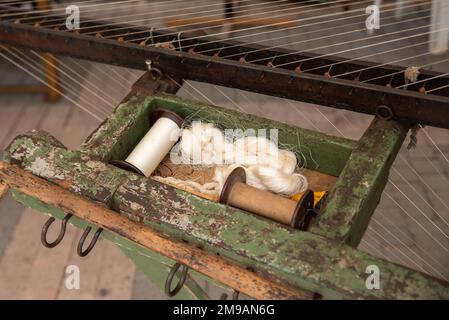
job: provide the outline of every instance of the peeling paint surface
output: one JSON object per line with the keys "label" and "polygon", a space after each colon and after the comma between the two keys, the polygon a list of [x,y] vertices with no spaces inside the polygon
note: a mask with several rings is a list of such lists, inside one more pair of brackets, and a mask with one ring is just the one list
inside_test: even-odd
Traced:
{"label": "peeling paint surface", "polygon": [[38,131],[32,131],[15,139],[7,149],[7,153],[9,161],[38,176],[67,188],[75,193],[89,198],[95,201],[108,205],[112,201],[112,197],[115,191],[128,175],[128,173],[124,171],[108,165],[102,162],[93,160],[81,152],[67,150],[55,139],[47,133]]}
{"label": "peeling paint surface", "polygon": [[365,133],[352,153],[347,163],[323,207],[323,211],[311,225],[310,231],[324,236],[356,247],[365,232],[371,217],[379,202],[383,190],[387,181],[390,168],[406,136],[407,131],[400,123],[393,121],[386,121],[375,119]]}
{"label": "peeling paint surface", "polygon": [[[324,298],[449,298],[449,288],[447,284],[412,270],[392,264],[354,249],[341,243],[313,233],[298,231],[255,215],[209,201],[146,178],[113,167],[105,163],[110,159],[123,158],[131,147],[148,128],[148,113],[153,108],[162,106],[187,114],[197,110],[199,117],[215,117],[217,122],[231,117],[218,118],[220,112],[226,112],[244,126],[273,126],[275,122],[200,104],[196,104],[174,97],[160,95],[156,97],[131,96],[127,102],[119,106],[114,114],[90,137],[79,151],[69,151],[49,134],[41,131],[33,131],[15,138],[6,151],[6,159],[30,172],[60,185],[78,194],[110,207],[129,219],[142,223],[176,241],[186,241],[215,254],[240,266],[247,267],[274,281],[322,294]],[[371,156],[356,157],[356,152],[349,156],[355,144],[350,141],[335,138],[275,123],[285,129],[285,136],[279,137],[294,144],[298,137],[308,142],[314,156],[323,155],[320,169],[339,175],[347,158],[356,169],[355,175],[343,172],[342,176],[357,180],[356,187],[348,188],[343,186],[352,186],[344,179],[338,179],[335,187],[352,194],[354,200],[349,202],[347,195],[339,200],[347,206],[349,214],[340,215],[328,224],[330,231],[337,233],[351,228],[352,218],[357,212],[365,210],[368,214],[371,205],[363,209],[365,196],[382,183],[386,160]],[[382,271],[383,287],[379,290],[369,290],[365,288],[366,265],[377,264]],[[13,192],[18,201],[30,207],[62,217],[62,213],[42,204],[39,200]],[[398,139],[394,135],[390,138],[386,137],[387,148],[394,149]],[[324,230],[322,223],[333,208],[330,204],[317,230]],[[367,162],[375,172],[365,175]],[[364,148],[368,150],[373,147],[368,144]],[[128,242],[129,247],[138,246]]]}
{"label": "peeling paint surface", "polygon": [[407,292],[411,291],[409,286],[415,287],[416,293],[421,297],[425,296],[440,297],[449,295],[449,288],[442,283],[433,283],[420,274],[414,283],[402,282],[402,287],[390,288],[386,287],[381,290],[368,290],[365,286],[366,275],[365,270],[369,264],[377,264],[382,270],[384,283],[391,283],[392,279],[402,279],[418,272],[396,266],[367,254],[307,232],[297,231],[251,214],[202,199],[193,195],[162,185],[158,182],[138,177],[134,180],[129,180],[119,187],[114,197],[113,209],[128,215],[139,216],[146,225],[169,236],[193,243],[206,250],[214,252],[240,265],[251,268],[277,282],[285,283],[321,293],[327,298],[375,298],[400,296],[402,298],[410,298]]}

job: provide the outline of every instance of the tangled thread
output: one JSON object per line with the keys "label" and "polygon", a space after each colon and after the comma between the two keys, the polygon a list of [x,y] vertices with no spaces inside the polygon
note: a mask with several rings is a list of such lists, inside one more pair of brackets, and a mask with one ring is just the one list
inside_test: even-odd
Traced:
{"label": "tangled thread", "polygon": [[217,128],[211,123],[193,122],[191,127],[183,129],[180,142],[172,149],[171,160],[173,155],[185,164],[208,166],[216,166],[214,176],[214,188],[210,183],[204,186],[187,182],[181,182],[190,186],[201,192],[209,193],[213,191],[220,192],[229,174],[237,167],[243,167],[247,177],[247,184],[262,190],[267,190],[281,195],[290,196],[299,192],[304,192],[308,186],[307,177],[294,172],[297,166],[297,160],[294,152],[279,149],[272,141],[264,137],[249,136],[240,138],[233,142],[227,140],[222,131]]}

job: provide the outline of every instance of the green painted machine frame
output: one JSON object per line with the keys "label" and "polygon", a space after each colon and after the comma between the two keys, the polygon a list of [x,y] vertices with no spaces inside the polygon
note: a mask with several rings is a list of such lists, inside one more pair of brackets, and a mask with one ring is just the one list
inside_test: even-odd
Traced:
{"label": "green painted machine frame", "polygon": [[[387,181],[390,167],[407,134],[409,126],[398,122],[374,119],[360,141],[339,138],[258,117],[183,99],[173,95],[177,88],[172,81],[151,79],[146,73],[134,86],[131,92],[104,123],[97,128],[76,151],[68,150],[49,133],[32,131],[15,138],[5,151],[4,160],[40,177],[113,210],[126,217],[166,236],[171,240],[188,242],[233,264],[249,269],[270,281],[303,291],[314,293],[313,297],[329,299],[449,299],[449,284],[425,274],[391,263],[357,250],[357,246],[365,231]],[[280,142],[303,156],[302,162],[309,168],[338,178],[324,205],[307,232],[297,230],[246,212],[219,204],[109,165],[110,160],[123,160],[149,129],[148,114],[157,107],[171,109],[183,116],[216,123],[224,128],[257,129],[278,129]],[[166,276],[173,261],[113,232],[105,230],[103,237],[117,244],[154,283],[163,289]],[[27,206],[61,219],[66,214],[59,209],[13,189],[15,199]],[[176,299],[208,299],[207,295],[190,277]],[[368,276],[365,268],[374,264],[380,269],[381,289],[368,289],[365,283]],[[89,223],[75,217],[69,221],[82,229]]]}

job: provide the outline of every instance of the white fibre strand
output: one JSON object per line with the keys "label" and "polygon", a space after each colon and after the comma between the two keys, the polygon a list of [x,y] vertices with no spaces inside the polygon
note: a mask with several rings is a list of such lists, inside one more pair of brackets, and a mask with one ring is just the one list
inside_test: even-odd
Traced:
{"label": "white fibre strand", "polygon": [[213,124],[197,122],[193,122],[190,128],[182,130],[182,136],[179,144],[179,148],[181,156],[181,161],[186,164],[217,165],[222,164],[223,155],[226,151],[225,148],[231,148],[231,146],[227,146],[223,135],[221,131],[213,126]]}
{"label": "white fibre strand", "polygon": [[274,142],[264,137],[249,136],[240,138],[233,142],[227,141],[221,130],[210,123],[193,122],[191,127],[182,129],[181,140],[174,154],[181,158],[176,160],[186,164],[208,166],[215,165],[214,180],[218,185],[219,193],[229,174],[237,167],[244,167],[247,178],[247,184],[257,188],[288,196],[305,191],[308,186],[306,177],[294,172],[297,166],[296,155],[291,151],[279,149]]}
{"label": "white fibre strand", "polygon": [[209,165],[239,164],[243,166],[260,165],[273,166],[286,173],[293,173],[297,165],[296,155],[292,152],[287,150],[281,150],[270,140],[264,137],[247,136],[237,139],[234,143],[228,142],[220,130],[210,123],[193,122],[191,127],[182,129],[181,140],[178,147],[178,154],[181,158],[181,162],[187,164],[208,166]]}
{"label": "white fibre strand", "polygon": [[302,192],[306,191],[308,185],[306,177],[302,175],[297,173],[289,174],[284,173],[284,172],[269,166],[253,166],[244,169],[247,175],[247,180],[249,185],[253,185],[260,184],[264,186],[269,190],[275,193],[283,195],[288,196],[294,195],[295,193]]}

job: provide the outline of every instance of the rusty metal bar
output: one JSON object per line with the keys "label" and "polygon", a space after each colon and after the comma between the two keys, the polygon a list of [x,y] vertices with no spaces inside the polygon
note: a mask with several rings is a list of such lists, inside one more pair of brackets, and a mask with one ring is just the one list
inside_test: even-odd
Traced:
{"label": "rusty metal bar", "polygon": [[[217,57],[185,52],[190,48],[200,51],[210,48],[223,49],[220,54],[225,56],[231,53],[245,52],[264,47],[216,40],[212,43],[206,38],[200,40],[182,39],[183,52],[139,45],[136,35],[131,35],[120,40],[100,38],[93,36],[58,30],[48,29],[43,25],[39,28],[27,24],[0,22],[0,41],[12,45],[33,48],[38,50],[137,69],[146,69],[145,61],[150,59],[166,76],[195,80],[296,100],[309,102],[369,114],[376,114],[380,105],[386,105],[392,110],[394,119],[415,123],[416,122],[449,129],[449,90],[441,90],[439,95],[421,94],[417,85],[410,85],[406,91],[387,87],[378,83],[364,83],[350,79],[335,79],[323,75],[327,69],[318,69],[311,73],[294,71],[295,65],[285,68],[276,68],[267,66],[274,56],[289,52],[288,56],[277,58],[273,65],[317,56],[312,54],[297,54],[285,49],[261,50],[254,54],[251,59],[263,59],[256,63],[242,63],[237,60],[221,59]],[[387,66],[378,67],[368,62],[344,62],[343,58],[328,57],[324,59],[315,57],[305,69],[334,64],[333,73],[348,72],[372,66],[364,76],[370,78],[401,71],[401,67]],[[112,36],[116,31],[107,31],[103,24],[87,23],[94,28],[89,30],[102,30],[104,36]],[[425,83],[428,89],[447,83],[447,78],[443,77]],[[161,36],[160,41],[172,41],[175,37],[172,32],[158,31],[155,35]],[[146,30],[133,26],[129,26],[119,33],[142,31]],[[437,73],[423,71],[420,76],[424,79],[434,77]],[[404,84],[402,77],[395,77],[392,86]]]}
{"label": "rusty metal bar", "polygon": [[[139,245],[150,249],[167,257],[181,262],[190,268],[199,272],[252,297],[260,299],[313,299],[313,293],[278,284],[220,258],[213,254],[200,249],[195,246],[181,242],[175,242],[144,226],[119,215],[115,212],[43,179],[26,172],[18,167],[0,161],[0,177],[12,188],[32,197],[36,198],[45,203],[56,206],[63,211],[72,213],[77,217],[99,226],[116,235],[130,240]],[[65,199],[64,203],[60,202],[61,197]]]}

